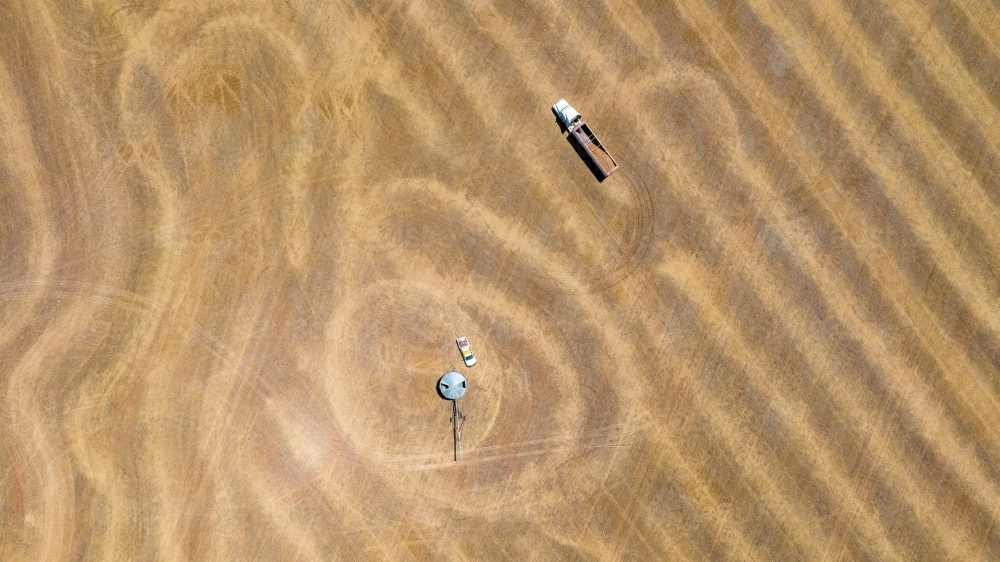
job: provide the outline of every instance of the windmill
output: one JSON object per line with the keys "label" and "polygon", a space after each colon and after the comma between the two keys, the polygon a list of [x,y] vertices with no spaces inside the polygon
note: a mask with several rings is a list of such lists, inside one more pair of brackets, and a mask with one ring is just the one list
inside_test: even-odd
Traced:
{"label": "windmill", "polygon": [[453,370],[446,373],[441,378],[438,383],[438,389],[440,393],[444,398],[452,401],[453,407],[453,415],[450,420],[454,425],[454,441],[455,449],[454,458],[456,462],[462,459],[461,428],[462,422],[466,419],[459,407],[458,400],[465,392],[467,388],[467,382],[464,376],[456,371]]}

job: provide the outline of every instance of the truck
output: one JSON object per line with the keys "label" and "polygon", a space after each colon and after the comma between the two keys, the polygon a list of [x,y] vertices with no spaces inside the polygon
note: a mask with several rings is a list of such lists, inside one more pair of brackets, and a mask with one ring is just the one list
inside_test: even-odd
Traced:
{"label": "truck", "polygon": [[565,99],[559,99],[552,107],[558,118],[565,127],[577,145],[603,175],[605,178],[618,169],[618,164],[583,119],[580,113],[575,110]]}

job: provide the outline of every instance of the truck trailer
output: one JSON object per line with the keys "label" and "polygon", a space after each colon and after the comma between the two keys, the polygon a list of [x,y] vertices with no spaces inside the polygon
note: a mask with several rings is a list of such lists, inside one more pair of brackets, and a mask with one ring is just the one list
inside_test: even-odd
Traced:
{"label": "truck trailer", "polygon": [[618,169],[618,164],[583,119],[580,113],[575,110],[565,99],[560,99],[553,106],[553,110],[581,149],[602,173],[605,178]]}

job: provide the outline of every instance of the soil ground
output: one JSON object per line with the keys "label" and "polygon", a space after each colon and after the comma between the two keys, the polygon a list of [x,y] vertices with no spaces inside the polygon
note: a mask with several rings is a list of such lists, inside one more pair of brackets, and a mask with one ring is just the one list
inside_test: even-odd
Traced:
{"label": "soil ground", "polygon": [[[9,0],[0,7],[0,549],[1,560],[995,560],[1000,558],[1000,229],[1000,7],[988,0],[883,0],[878,2],[739,0],[284,1],[96,0],[80,3]],[[549,107],[563,96],[580,111],[622,168],[600,183],[561,131]],[[462,462],[454,462],[450,405],[435,393],[436,379],[454,365],[468,376]],[[454,338],[467,334],[480,364],[463,367]]]}

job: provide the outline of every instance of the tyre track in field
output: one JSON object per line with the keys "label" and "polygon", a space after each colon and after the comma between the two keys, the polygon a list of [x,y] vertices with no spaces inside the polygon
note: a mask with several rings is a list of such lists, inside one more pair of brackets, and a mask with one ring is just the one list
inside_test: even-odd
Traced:
{"label": "tyre track in field", "polygon": [[[619,283],[630,275],[641,262],[653,239],[654,207],[651,191],[641,174],[624,163],[621,169],[600,186],[605,189],[623,183],[629,194],[634,210],[628,215],[619,234],[612,230],[582,186],[577,186],[578,197],[569,197],[557,191],[553,202],[581,211],[594,221],[608,244],[617,250],[616,254],[593,266],[567,274],[559,274],[539,267],[547,260],[516,261],[510,265],[512,279],[520,279],[557,292],[572,294],[602,291]],[[551,149],[536,149],[540,141],[525,139],[516,143],[500,143],[518,165],[516,174],[527,177],[525,188],[531,189],[533,178],[544,178],[558,171],[543,163],[541,157],[552,153]],[[461,131],[449,132],[446,126],[432,125],[420,128],[429,130],[428,141],[435,151],[447,154],[463,154],[469,151],[467,135]],[[441,71],[453,76],[456,83],[463,84],[475,75],[476,64],[458,64],[454,54],[444,57],[447,47],[425,30],[421,30],[437,56]],[[383,80],[379,83],[411,114],[416,122],[424,124],[436,121],[431,110],[413,100],[390,81]],[[501,138],[511,138],[515,124],[491,111],[480,109],[478,116],[486,130],[502,130]],[[502,172],[510,173],[510,166],[497,164],[484,175],[490,179]],[[538,128],[538,123],[532,122],[521,134],[533,134]],[[474,195],[473,200],[487,207],[493,206],[486,198]],[[460,88],[466,99],[474,99],[473,92]],[[539,90],[530,83],[524,81],[524,89]],[[493,211],[499,214],[508,211],[500,206]],[[521,63],[530,65],[530,59],[522,59]],[[400,69],[396,68],[393,73],[400,78]]]}
{"label": "tyre track in field", "polygon": [[591,449],[626,447],[636,444],[644,433],[653,428],[653,424],[647,414],[634,416],[614,425],[586,432],[565,434],[543,438],[482,447],[464,448],[464,459],[457,463],[453,461],[451,452],[442,454],[403,455],[365,454],[365,458],[376,462],[390,471],[408,471],[447,468],[460,468],[465,465],[504,461],[555,453],[582,453]]}
{"label": "tyre track in field", "polygon": [[[46,512],[13,507],[0,555],[108,557],[337,559],[668,558],[714,559],[991,558],[997,544],[993,521],[997,405],[989,367],[992,305],[973,312],[971,327],[952,318],[989,295],[994,261],[971,267],[1000,241],[967,251],[998,210],[967,150],[979,140],[936,132],[926,112],[957,105],[967,117],[996,117],[995,98],[972,69],[932,67],[962,63],[939,49],[949,33],[931,5],[915,9],[884,0],[902,23],[885,29],[885,50],[910,41],[914,76],[954,78],[941,101],[885,81],[897,60],[865,68],[863,32],[846,4],[780,9],[767,0],[730,3],[609,0],[590,5],[530,0],[453,4],[440,1],[225,6],[171,3],[141,8],[16,6],[0,18],[25,25],[3,55],[12,67],[37,60],[39,92],[0,85],[0,92],[66,98],[69,109],[28,121],[0,106],[0,137],[12,151],[0,171],[25,184],[17,264],[0,287],[0,305],[12,321],[0,338],[20,355],[9,393],[19,406],[12,439],[0,438],[0,458],[14,468],[0,480],[0,497],[37,494]],[[476,377],[496,377],[472,393],[464,462],[453,462],[441,401],[402,383],[434,375],[436,335],[419,338],[397,326],[434,327],[439,311],[476,339]],[[550,123],[546,104],[563,95],[585,112],[621,163],[616,174],[598,183]],[[397,366],[386,384],[406,389],[371,408],[350,391],[349,380]],[[839,166],[883,159],[868,172],[900,183],[886,199],[867,196]],[[421,421],[422,442],[395,434],[355,432],[354,422],[390,425],[410,414]],[[879,221],[891,215],[933,241],[879,241]],[[902,154],[957,166],[957,174],[905,170],[881,156]],[[951,0],[983,35],[998,26],[974,0]],[[813,151],[810,134],[847,143],[836,163]],[[906,153],[886,131],[916,131],[929,142]],[[804,76],[784,93],[766,67]],[[669,122],[698,102],[709,108],[695,123]],[[727,139],[765,139],[742,153],[726,152]],[[688,124],[705,141],[690,151],[677,129]],[[106,105],[86,103],[104,84],[120,95]],[[851,89],[839,65],[875,85]],[[149,401],[130,412],[133,386]],[[385,290],[369,303],[361,293],[376,283]],[[232,70],[245,89],[215,79]],[[39,391],[67,402],[51,405],[30,394]],[[990,139],[982,153],[992,160],[1000,143]],[[909,121],[887,129],[882,115]],[[212,136],[214,124],[241,134]],[[926,283],[907,276],[930,267]],[[907,271],[907,251],[923,256]],[[306,241],[290,258],[293,235]],[[808,11],[834,19],[795,18]]]}
{"label": "tyre track in field", "polygon": [[553,271],[538,262],[526,261],[515,263],[510,269],[510,277],[516,280],[525,281],[558,293],[569,294],[594,293],[606,290],[624,281],[641,265],[654,239],[655,214],[652,194],[643,177],[623,161],[618,171],[602,183],[598,189],[611,189],[617,184],[624,184],[636,209],[629,213],[621,232],[615,232],[603,217],[591,199],[584,192],[579,197],[605,237],[619,253],[606,261],[580,271]]}

